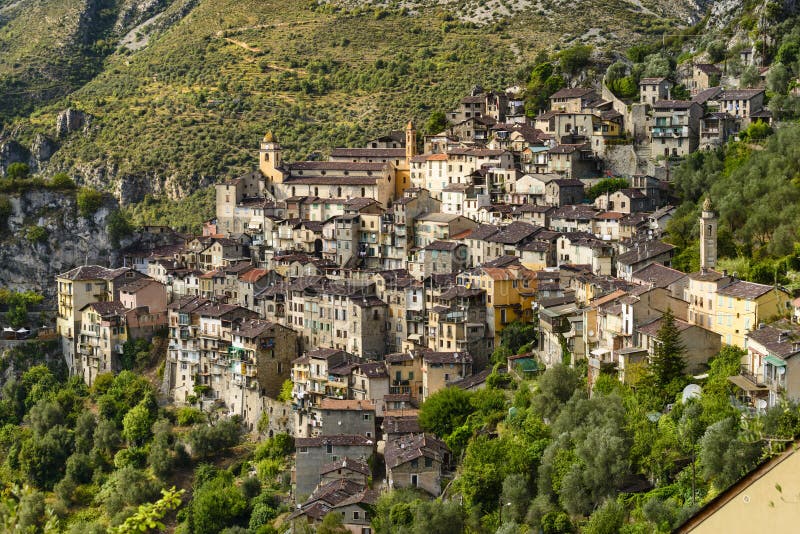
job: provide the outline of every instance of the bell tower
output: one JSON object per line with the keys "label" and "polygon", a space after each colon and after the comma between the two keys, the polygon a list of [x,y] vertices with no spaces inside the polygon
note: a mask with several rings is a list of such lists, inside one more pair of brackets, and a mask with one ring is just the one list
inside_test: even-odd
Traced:
{"label": "bell tower", "polygon": [[271,131],[268,131],[265,135],[260,144],[259,157],[259,166],[261,173],[273,183],[282,183],[283,178],[283,174],[279,169],[282,163],[281,156],[281,148],[275,139]]}
{"label": "bell tower", "polygon": [[416,144],[417,140],[416,133],[412,121],[409,121],[406,127],[405,147],[406,153],[406,159],[410,169],[410,159],[416,155]]}
{"label": "bell tower", "polygon": [[702,209],[700,220],[700,262],[701,270],[708,269],[714,269],[717,262],[717,231],[718,221],[711,202],[710,198],[706,197]]}

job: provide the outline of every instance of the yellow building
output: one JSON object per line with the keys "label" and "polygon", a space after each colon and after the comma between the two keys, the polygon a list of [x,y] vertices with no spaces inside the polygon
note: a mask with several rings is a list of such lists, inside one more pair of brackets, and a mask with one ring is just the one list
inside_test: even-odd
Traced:
{"label": "yellow building", "polygon": [[71,376],[80,372],[80,360],[77,354],[77,343],[81,328],[81,310],[88,304],[113,300],[119,298],[119,288],[144,275],[129,268],[110,269],[95,265],[79,266],[56,276],[57,288],[58,313],[56,326],[58,335],[62,338],[62,351]]}
{"label": "yellow building", "polygon": [[500,342],[500,334],[507,324],[517,320],[524,321],[530,321],[532,304],[536,286],[535,281],[535,272],[517,264],[506,267],[482,267],[466,272],[459,276],[458,282],[469,288],[479,288],[485,291],[486,295],[487,322],[492,329],[495,346]]}
{"label": "yellow building", "polygon": [[125,307],[117,300],[107,302],[97,302],[86,305],[81,311],[81,323],[80,336],[78,342],[78,352],[84,382],[91,387],[99,374],[119,372],[122,368],[120,357],[122,353],[122,346],[127,340],[127,330],[125,320]]}
{"label": "yellow building", "polygon": [[787,314],[790,310],[790,296],[785,289],[741,280],[726,274],[707,269],[690,275],[685,300],[689,301],[688,321],[721,335],[721,343],[745,348],[745,336],[751,330],[757,327],[759,323],[766,322],[770,319]]}

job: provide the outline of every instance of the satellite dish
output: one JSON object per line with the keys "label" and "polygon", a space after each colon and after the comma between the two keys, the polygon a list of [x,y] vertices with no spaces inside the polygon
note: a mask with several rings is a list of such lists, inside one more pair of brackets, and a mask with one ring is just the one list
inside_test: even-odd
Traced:
{"label": "satellite dish", "polygon": [[786,371],[784,367],[778,367],[777,370],[777,374],[781,376],[783,376],[784,375]]}
{"label": "satellite dish", "polygon": [[699,398],[702,393],[702,389],[699,385],[695,384],[690,384],[683,389],[682,396],[682,402],[685,403],[691,399]]}
{"label": "satellite dish", "polygon": [[589,330],[588,334],[590,338],[591,337],[594,337],[595,333],[594,330]]}
{"label": "satellite dish", "polygon": [[755,405],[757,409],[762,410],[766,409],[768,402],[764,399],[757,399],[755,403]]}

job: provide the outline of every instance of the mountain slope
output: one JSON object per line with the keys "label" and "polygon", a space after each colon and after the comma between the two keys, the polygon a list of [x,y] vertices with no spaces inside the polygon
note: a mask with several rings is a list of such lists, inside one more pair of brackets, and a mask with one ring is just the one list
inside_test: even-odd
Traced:
{"label": "mountain slope", "polygon": [[[647,35],[660,34],[678,22],[652,14],[658,6],[688,5],[682,1],[650,0],[642,7],[626,0],[546,1],[538,3],[512,2],[490,26],[459,21],[457,14],[469,13],[469,6],[453,2],[439,7],[418,1],[412,10],[306,2],[189,0],[162,6],[136,18],[158,16],[131,33],[133,22],[111,26],[116,39],[126,33],[125,44],[103,61],[102,71],[58,104],[42,106],[6,129],[28,147],[37,133],[52,133],[56,113],[68,105],[91,114],[91,127],[66,137],[49,163],[48,172],[64,170],[93,185],[114,190],[123,202],[137,201],[150,192],[178,198],[197,187],[252,167],[257,140],[269,129],[275,131],[290,157],[304,157],[314,150],[361,142],[370,135],[427,117],[431,110],[445,109],[474,84],[497,89],[525,80],[528,67],[540,51],[585,42],[594,43],[598,68],[587,75],[597,77],[616,52]],[[53,0],[32,0],[46,7]],[[120,19],[120,5],[111,10]]]}

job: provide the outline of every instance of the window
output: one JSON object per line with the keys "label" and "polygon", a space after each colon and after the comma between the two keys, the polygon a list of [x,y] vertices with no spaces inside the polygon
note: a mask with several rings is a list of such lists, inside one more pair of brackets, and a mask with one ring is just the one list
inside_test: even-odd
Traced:
{"label": "window", "polygon": [[411,467],[413,468],[417,468],[419,463],[418,460],[419,459],[415,459],[411,460]]}
{"label": "window", "polygon": [[304,454],[308,452],[308,451],[307,447],[300,447],[299,449],[299,453]]}
{"label": "window", "polygon": [[432,467],[433,463],[432,459],[430,457],[426,457],[424,463],[425,467]]}
{"label": "window", "polygon": [[363,417],[364,420],[366,421],[370,420],[370,414],[364,414]]}
{"label": "window", "polygon": [[89,292],[92,290],[92,285],[91,283],[87,283],[86,285],[85,283],[85,289],[88,293]]}
{"label": "window", "polygon": [[353,511],[353,519],[356,520],[360,519],[360,512],[358,511]]}
{"label": "window", "polygon": [[326,445],[326,453],[328,454],[332,454],[332,443],[331,445],[330,443]]}

